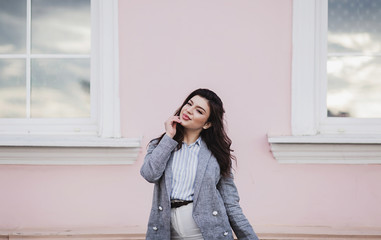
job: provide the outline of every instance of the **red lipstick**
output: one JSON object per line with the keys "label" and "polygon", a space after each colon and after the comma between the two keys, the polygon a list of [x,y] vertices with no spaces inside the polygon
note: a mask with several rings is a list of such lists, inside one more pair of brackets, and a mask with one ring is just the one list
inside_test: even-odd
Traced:
{"label": "red lipstick", "polygon": [[188,120],[190,120],[190,117],[186,114],[184,113],[182,116],[183,119],[187,121]]}

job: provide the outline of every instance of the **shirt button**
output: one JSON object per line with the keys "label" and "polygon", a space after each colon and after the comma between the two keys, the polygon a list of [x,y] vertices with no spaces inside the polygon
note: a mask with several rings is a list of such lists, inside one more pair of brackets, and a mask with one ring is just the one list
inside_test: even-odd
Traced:
{"label": "shirt button", "polygon": [[153,226],[153,230],[156,231],[159,229],[155,226],[154,228]]}
{"label": "shirt button", "polygon": [[226,236],[228,235],[228,232],[224,232],[223,235]]}
{"label": "shirt button", "polygon": [[213,211],[212,213],[214,216],[218,215],[218,212],[217,211]]}
{"label": "shirt button", "polygon": [[159,206],[158,208],[161,212],[163,210],[162,206]]}

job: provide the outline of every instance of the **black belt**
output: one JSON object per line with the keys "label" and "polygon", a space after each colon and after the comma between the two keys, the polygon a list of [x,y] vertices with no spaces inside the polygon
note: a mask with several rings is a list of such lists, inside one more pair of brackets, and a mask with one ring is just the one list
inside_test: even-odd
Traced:
{"label": "black belt", "polygon": [[177,200],[171,200],[171,208],[176,208],[187,205],[188,204],[193,202],[193,201]]}

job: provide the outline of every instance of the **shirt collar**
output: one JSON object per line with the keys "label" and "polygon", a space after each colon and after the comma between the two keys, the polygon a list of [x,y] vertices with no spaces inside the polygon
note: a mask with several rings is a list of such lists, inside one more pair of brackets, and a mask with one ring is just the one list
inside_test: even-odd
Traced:
{"label": "shirt collar", "polygon": [[195,144],[198,144],[200,147],[201,143],[201,136],[198,136],[200,137],[196,140]]}
{"label": "shirt collar", "polygon": [[184,142],[182,143],[189,147],[196,145],[199,146],[201,145],[201,136],[199,136],[199,138],[193,143],[189,145],[188,145]]}

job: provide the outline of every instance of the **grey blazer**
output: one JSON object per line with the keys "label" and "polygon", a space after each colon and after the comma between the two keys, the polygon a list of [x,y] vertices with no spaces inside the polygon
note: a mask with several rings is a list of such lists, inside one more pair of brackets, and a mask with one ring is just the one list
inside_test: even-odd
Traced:
{"label": "grey blazer", "polygon": [[[201,148],[199,154],[199,159],[195,181],[195,187],[193,209],[193,216],[194,220],[199,227],[205,240],[217,240],[222,239],[233,240],[232,228],[239,240],[258,240],[258,239],[251,225],[244,215],[239,204],[239,198],[237,190],[232,178],[221,178],[219,165],[216,159],[207,148],[205,142],[201,141]],[[159,144],[152,142],[149,146],[141,170],[141,175],[149,182],[155,184],[153,198],[146,239],[151,240],[170,240],[170,225],[171,213],[170,200],[172,172],[171,168],[173,153],[177,145],[176,141],[165,134]]]}

